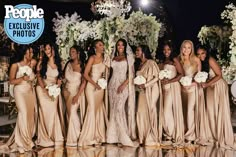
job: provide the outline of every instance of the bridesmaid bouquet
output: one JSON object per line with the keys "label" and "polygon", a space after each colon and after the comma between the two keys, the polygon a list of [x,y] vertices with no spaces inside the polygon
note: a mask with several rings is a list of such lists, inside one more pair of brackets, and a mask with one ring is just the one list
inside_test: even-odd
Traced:
{"label": "bridesmaid bouquet", "polygon": [[46,89],[48,89],[48,93],[52,100],[53,102],[55,100],[58,95],[59,97],[59,95],[61,91],[62,90],[58,87],[59,86],[55,84],[51,85],[53,84],[46,86]]}
{"label": "bridesmaid bouquet", "polygon": [[106,89],[107,85],[107,80],[103,78],[102,78],[98,80],[98,84],[102,89]]}
{"label": "bridesmaid bouquet", "polygon": [[146,79],[141,75],[140,75],[134,78],[134,84],[139,85],[145,84],[146,83]]}
{"label": "bridesmaid bouquet", "polygon": [[192,82],[192,78],[188,76],[185,76],[180,79],[180,83],[184,86],[190,86]]}
{"label": "bridesmaid bouquet", "polygon": [[32,74],[32,69],[28,66],[21,66],[20,68],[19,66],[19,71],[21,76],[28,76]]}
{"label": "bridesmaid bouquet", "polygon": [[162,80],[165,78],[167,79],[171,79],[171,71],[167,69],[163,69],[165,70],[161,70],[159,74],[159,79]]}
{"label": "bridesmaid bouquet", "polygon": [[194,79],[196,82],[201,83],[206,82],[206,81],[208,77],[208,73],[206,72],[199,72],[195,75]]}

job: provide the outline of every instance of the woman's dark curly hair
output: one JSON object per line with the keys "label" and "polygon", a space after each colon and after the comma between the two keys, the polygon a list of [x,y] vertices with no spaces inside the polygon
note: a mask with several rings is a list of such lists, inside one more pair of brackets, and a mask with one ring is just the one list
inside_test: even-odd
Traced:
{"label": "woman's dark curly hair", "polygon": [[[58,49],[56,45],[51,43],[45,43],[44,46],[45,48],[48,44],[51,48],[52,54],[54,54],[54,55],[54,61],[57,67],[58,73],[58,79],[61,79],[62,77],[62,72],[61,59],[59,55]],[[41,77],[45,79],[46,79],[47,76],[46,75],[48,64],[49,59],[45,53],[44,54],[42,60],[41,68],[40,73]],[[54,53],[53,52],[54,50]]]}
{"label": "woman's dark curly hair", "polygon": [[95,47],[98,42],[102,42],[104,44],[103,40],[101,39],[95,39],[92,43],[92,48],[91,46],[88,52],[88,57],[86,63],[89,59],[91,55],[92,56],[96,54]]}
{"label": "woman's dark curly hair", "polygon": [[126,40],[121,38],[122,39],[120,39],[116,42],[115,49],[115,56],[118,56],[118,43],[121,42],[123,43],[124,47],[124,54],[127,59],[127,51],[126,53],[127,47],[127,41]]}
{"label": "woman's dark curly hair", "polygon": [[[83,73],[85,68],[86,56],[85,52],[84,51],[80,46],[74,45],[69,49],[72,50],[70,49],[75,49],[78,55],[79,52],[79,60],[81,64],[80,65],[82,70],[80,71]],[[63,71],[63,74],[65,74],[66,66],[67,68],[68,63],[70,63],[74,60],[70,59],[66,64]]]}
{"label": "woman's dark curly hair", "polygon": [[16,52],[15,54],[16,54],[14,58],[14,62],[13,60],[14,63],[22,61],[24,58],[25,53],[26,55],[27,50],[30,50],[31,46],[29,45],[20,45],[15,48]]}
{"label": "woman's dark curly hair", "polygon": [[[151,57],[151,52],[148,46],[146,45],[140,45],[138,46],[137,47],[137,48],[140,47],[146,59],[153,59],[152,55]],[[141,60],[140,59],[136,59],[134,64],[135,68],[135,71],[138,71],[138,69],[141,63]]]}
{"label": "woman's dark curly hair", "polygon": [[170,61],[174,62],[174,58],[178,57],[177,56],[177,54],[175,52],[174,47],[171,41],[165,41],[163,44],[161,51],[162,51],[161,53],[160,60],[163,64],[165,62],[167,58],[165,57],[164,52],[163,52],[165,46],[168,46],[170,48],[171,52],[169,58]]}
{"label": "woman's dark curly hair", "polygon": [[200,49],[204,50],[206,53],[206,57],[204,61],[201,61],[202,68],[201,71],[209,72],[210,68],[209,61],[210,55],[211,57],[209,50],[206,46],[200,44],[196,46],[196,52]]}

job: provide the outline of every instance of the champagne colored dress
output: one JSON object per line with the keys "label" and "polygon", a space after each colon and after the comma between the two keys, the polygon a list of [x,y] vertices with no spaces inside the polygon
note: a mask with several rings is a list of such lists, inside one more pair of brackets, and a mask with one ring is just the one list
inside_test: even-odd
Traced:
{"label": "champagne colored dress", "polygon": [[[38,130],[38,134],[37,145],[44,146],[42,147],[57,146],[62,146],[64,143],[65,128],[64,125],[63,107],[61,95],[60,95],[54,100],[51,99],[48,95],[48,93],[45,93],[41,87],[37,85],[36,89],[38,98],[39,106],[39,111]],[[42,79],[45,85],[56,84],[58,74],[58,70],[56,69],[51,68],[51,66],[47,65],[46,79]]]}
{"label": "champagne colored dress", "polygon": [[[206,107],[205,102],[204,93],[202,88],[196,85],[186,88],[182,87],[182,99],[184,115],[185,125],[185,139],[189,141],[195,141],[195,143],[202,145],[208,145],[209,143],[210,135],[209,128],[209,124],[207,118]],[[197,67],[193,65],[185,65],[183,66],[185,73],[185,75],[190,77],[194,77],[194,75],[197,71]],[[193,80],[194,82],[194,78],[192,78]]]}
{"label": "champagne colored dress", "polygon": [[[232,148],[236,148],[235,146],[233,130],[231,122],[230,104],[229,103],[228,85],[226,81],[225,80],[221,78],[216,82],[212,85],[206,89],[206,93],[207,111],[209,121],[210,131],[211,136],[214,141],[218,143],[221,147]],[[215,75],[215,74],[211,68],[209,74],[210,79],[216,76]]]}
{"label": "champagne colored dress", "polygon": [[140,144],[151,145],[159,145],[161,142],[162,134],[163,108],[162,95],[162,91],[160,81],[158,78],[159,72],[159,68],[156,63],[152,60],[147,60],[147,62],[142,66],[141,70],[137,71],[136,76],[142,75],[146,80],[145,89],[139,92],[138,101],[137,106],[138,104],[137,115],[137,123],[139,140]]}
{"label": "champagne colored dress", "polygon": [[[98,90],[89,82],[87,82],[85,92],[87,103],[87,108],[85,117],[81,133],[79,140],[78,146],[84,146],[104,143],[106,140],[106,134],[105,136],[106,131],[106,127],[107,115],[104,100],[105,94],[105,90],[102,89]],[[105,66],[102,62],[97,64],[92,65],[92,67],[90,75],[93,80],[93,81],[97,82],[102,76],[105,72],[106,70]]]}
{"label": "champagne colored dress", "polygon": [[128,134],[127,119],[125,111],[125,105],[129,96],[128,85],[126,87],[119,95],[117,92],[118,88],[127,78],[128,64],[126,60],[121,61],[119,62],[115,60],[111,62],[111,66],[113,70],[112,76],[110,81],[109,83],[108,90],[110,110],[110,115],[109,122],[107,128],[107,142],[110,143],[120,143],[124,145],[131,146],[133,146],[133,143],[130,138]]}
{"label": "champagne colored dress", "polygon": [[[178,143],[183,143],[184,141],[184,123],[182,106],[181,93],[181,88],[180,84],[177,80],[176,82],[170,83],[163,86],[162,85],[163,90],[164,108],[164,121],[163,125],[164,131],[164,135],[167,140],[173,140],[173,142]],[[174,65],[166,64],[165,63],[164,68],[171,71],[171,79],[175,78],[177,74],[177,71]]]}
{"label": "champagne colored dress", "polygon": [[[18,114],[14,131],[10,138],[4,146],[7,146],[12,152],[15,151],[23,152],[26,151],[30,151],[34,145],[32,139],[35,134],[36,124],[36,119],[33,117],[36,117],[36,105],[37,107],[36,100],[36,96],[33,87],[31,83],[26,81],[22,81],[21,83],[14,86],[14,96],[16,105],[18,110]],[[19,68],[21,67],[20,63],[17,63],[18,67],[18,70],[16,74],[16,78],[18,78],[22,77],[21,73],[19,72]],[[34,73],[31,73],[30,77],[30,81],[33,81],[35,77]],[[2,145],[1,148],[3,148]]]}
{"label": "champagne colored dress", "polygon": [[[73,104],[72,105],[72,100],[74,96],[78,93],[79,88],[82,82],[81,83],[82,74],[78,72],[73,71],[73,69],[71,63],[69,63],[66,68],[65,73],[66,85],[64,89],[63,90],[63,94],[65,99],[67,111],[67,121],[68,127],[66,145],[69,146],[77,146],[78,141],[81,129],[81,125],[82,125],[85,112],[85,97],[84,92],[82,92],[79,98],[77,103]],[[78,115],[78,108],[80,108],[80,115]]]}

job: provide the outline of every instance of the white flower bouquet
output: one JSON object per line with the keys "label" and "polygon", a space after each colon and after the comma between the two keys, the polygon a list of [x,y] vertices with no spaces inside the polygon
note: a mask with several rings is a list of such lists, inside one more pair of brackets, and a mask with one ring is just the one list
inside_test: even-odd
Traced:
{"label": "white flower bouquet", "polygon": [[145,84],[146,83],[146,79],[141,75],[140,75],[134,78],[134,84],[139,85]]}
{"label": "white flower bouquet", "polygon": [[171,71],[167,69],[163,69],[165,70],[161,70],[159,74],[159,79],[163,80],[164,78],[169,79],[171,79]]}
{"label": "white flower bouquet", "polygon": [[59,85],[53,84],[46,86],[46,88],[48,91],[48,93],[52,100],[53,102],[57,97],[57,95],[58,97],[61,91],[60,87],[57,86]]}
{"label": "white flower bouquet", "polygon": [[107,85],[107,80],[103,78],[102,78],[98,80],[98,84],[102,89],[106,89]]}
{"label": "white flower bouquet", "polygon": [[190,86],[192,82],[192,78],[188,76],[185,76],[180,79],[180,83],[184,86]]}
{"label": "white flower bouquet", "polygon": [[196,82],[201,83],[206,82],[206,81],[208,77],[208,73],[206,72],[199,72],[195,75],[194,79]]}
{"label": "white flower bouquet", "polygon": [[19,66],[19,71],[21,76],[30,76],[32,73],[32,69],[28,66],[21,66],[20,68]]}

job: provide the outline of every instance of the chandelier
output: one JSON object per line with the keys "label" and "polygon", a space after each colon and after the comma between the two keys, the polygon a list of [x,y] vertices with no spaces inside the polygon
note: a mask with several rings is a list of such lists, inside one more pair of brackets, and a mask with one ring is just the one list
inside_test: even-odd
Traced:
{"label": "chandelier", "polygon": [[131,9],[131,5],[129,1],[127,0],[97,0],[91,4],[91,9],[93,13],[103,15],[110,17],[114,17],[122,15],[128,13]]}

